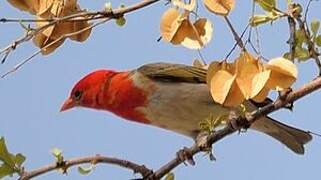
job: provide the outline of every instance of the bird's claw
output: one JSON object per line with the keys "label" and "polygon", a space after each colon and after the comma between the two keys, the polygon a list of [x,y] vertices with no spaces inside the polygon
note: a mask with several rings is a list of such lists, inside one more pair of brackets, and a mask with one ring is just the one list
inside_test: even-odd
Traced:
{"label": "bird's claw", "polygon": [[193,158],[193,154],[192,154],[191,150],[186,147],[184,147],[184,148],[178,151],[177,153],[177,157],[186,165],[188,165],[184,162],[186,162],[191,165],[195,165],[195,162]]}
{"label": "bird's claw", "polygon": [[246,132],[249,127],[250,127],[250,123],[246,120],[249,119],[246,117],[250,115],[247,113],[244,114],[244,117],[241,117],[237,115],[234,111],[231,111],[229,115],[229,119],[230,119],[228,126],[229,124],[229,127],[236,131],[238,131],[240,133]]}
{"label": "bird's claw", "polygon": [[208,149],[212,147],[210,145],[209,147],[207,140],[209,133],[205,132],[202,132],[198,134],[195,140],[196,143],[199,148],[204,151],[208,150]]}
{"label": "bird's claw", "polygon": [[[285,100],[285,99],[289,93],[291,93],[293,91],[292,88],[286,88],[288,89],[284,89],[284,90],[279,92],[279,97],[277,97],[281,100]],[[291,103],[289,103],[284,106],[284,108],[289,110],[292,111],[293,111],[293,106],[294,108],[293,102]]]}

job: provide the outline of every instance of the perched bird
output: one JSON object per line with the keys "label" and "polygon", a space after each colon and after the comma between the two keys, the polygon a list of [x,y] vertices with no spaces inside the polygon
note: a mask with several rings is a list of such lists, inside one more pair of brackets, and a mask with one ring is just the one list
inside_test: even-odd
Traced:
{"label": "perched bird", "polygon": [[[190,137],[195,139],[200,131],[199,123],[211,114],[216,118],[229,113],[230,109],[222,106],[213,101],[206,83],[206,70],[196,67],[178,64],[162,63],[153,63],[144,65],[135,70],[129,71],[97,70],[87,75],[78,82],[71,91],[70,97],[66,100],[61,109],[63,111],[76,107],[83,107],[109,111],[125,119],[132,121],[151,125],[170,130]],[[266,134],[276,139],[298,154],[304,154],[304,145],[313,138],[308,132],[294,128],[274,120],[267,116],[259,119],[252,124],[250,128]],[[256,104],[250,101],[245,101],[247,109],[254,110],[258,108]]]}

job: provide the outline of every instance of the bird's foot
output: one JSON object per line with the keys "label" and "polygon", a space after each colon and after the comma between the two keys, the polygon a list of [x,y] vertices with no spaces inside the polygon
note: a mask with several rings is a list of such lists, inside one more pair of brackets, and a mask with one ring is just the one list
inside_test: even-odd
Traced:
{"label": "bird's foot", "polygon": [[[283,100],[285,100],[288,94],[292,92],[293,91],[292,88],[289,88],[285,89],[283,91],[279,91],[279,95],[278,99]],[[286,104],[284,108],[289,110],[292,111],[293,111],[294,104],[292,103],[294,102]]]}
{"label": "bird's foot", "polygon": [[195,141],[195,142],[199,148],[203,151],[204,150],[205,152],[208,148],[212,148],[211,147],[208,143],[207,140],[207,136],[208,138],[209,133],[205,132],[201,132],[196,136]]}
{"label": "bird's foot", "polygon": [[249,127],[250,127],[250,123],[247,120],[247,116],[250,114],[246,113],[245,112],[244,117],[238,115],[233,111],[231,111],[229,115],[229,120],[230,118],[229,124],[228,122],[229,127],[236,131],[240,132],[238,133],[246,132]]}
{"label": "bird's foot", "polygon": [[212,145],[208,144],[207,139],[209,135],[207,132],[201,132],[201,134],[200,132],[196,138],[196,143],[200,150],[201,150],[206,153],[204,154],[207,155],[208,155],[210,160],[213,161],[217,160],[216,159],[213,153],[213,150]]}
{"label": "bird's foot", "polygon": [[178,151],[177,154],[176,154],[179,159],[186,165],[188,165],[184,162],[188,162],[188,164],[193,165],[195,165],[195,162],[193,158],[193,154],[189,148],[185,147],[184,148]]}

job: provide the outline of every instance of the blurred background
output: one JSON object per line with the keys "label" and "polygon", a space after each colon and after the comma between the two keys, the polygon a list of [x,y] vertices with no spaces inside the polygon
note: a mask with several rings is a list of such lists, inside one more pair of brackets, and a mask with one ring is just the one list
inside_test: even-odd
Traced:
{"label": "blurred background", "polygon": [[[200,58],[198,52],[163,42],[156,42],[160,35],[159,30],[159,23],[162,13],[168,8],[164,0],[141,10],[126,15],[127,22],[124,27],[117,26],[113,20],[94,29],[89,39],[84,43],[78,43],[67,40],[58,50],[48,56],[38,56],[20,70],[4,79],[0,79],[0,135],[5,137],[9,150],[14,153],[21,152],[27,157],[25,164],[28,171],[55,161],[50,152],[52,148],[57,147],[63,150],[65,158],[68,158],[98,154],[130,160],[147,166],[155,170],[174,157],[176,152],[184,146],[191,146],[193,141],[186,137],[161,129],[129,122],[117,117],[111,113],[80,108],[62,113],[58,111],[73,86],[81,77],[94,70],[104,68],[123,70],[132,69],[146,63],[163,61],[190,64],[195,58]],[[320,167],[321,157],[320,149],[321,145],[321,139],[317,137],[306,146],[306,154],[302,156],[297,155],[276,141],[262,134],[250,130],[246,133],[234,134],[214,145],[214,152],[217,162],[210,162],[207,156],[200,154],[196,157],[196,167],[182,165],[174,170],[177,179],[191,180],[196,179],[218,179],[222,180],[239,179],[253,180],[304,179],[318,179],[321,175]],[[282,110],[270,115],[274,118],[306,130],[321,132],[320,106],[321,90],[295,103],[293,112]],[[212,42],[200,51],[207,62],[223,59],[230,50],[234,44],[234,40],[223,18],[214,15],[205,10],[200,0],[199,15],[208,17],[214,23],[214,33]],[[288,27],[286,18],[273,23],[259,27],[262,54],[268,58],[278,57],[288,50],[286,42],[288,38]],[[132,172],[117,167],[106,165],[98,165],[94,172],[87,176],[80,175],[76,168],[70,169],[67,175],[62,175],[57,172],[52,172],[38,178],[47,180],[90,179],[130,179],[140,177]],[[248,0],[237,1],[236,9],[230,14],[230,19],[240,34],[246,26],[251,12],[252,1]],[[12,53],[5,64],[0,65],[1,74],[5,72],[37,50],[32,43],[25,43]],[[0,44],[3,48],[23,34],[23,30],[18,23],[0,24]],[[299,87],[316,76],[317,70],[313,60],[299,64],[299,78],[294,87]],[[0,17],[13,18],[31,17],[29,15],[14,8],[5,1],[0,1]],[[106,0],[79,0],[81,7],[94,11],[101,10]],[[321,19],[320,9],[321,5],[320,0],[312,3],[309,13],[309,21],[313,19]],[[111,0],[113,7],[117,7],[121,4],[131,5],[140,1],[137,0]],[[285,10],[286,2],[280,1],[280,8]],[[232,55],[231,59],[237,56],[238,49]],[[297,1],[305,6],[307,1]]]}

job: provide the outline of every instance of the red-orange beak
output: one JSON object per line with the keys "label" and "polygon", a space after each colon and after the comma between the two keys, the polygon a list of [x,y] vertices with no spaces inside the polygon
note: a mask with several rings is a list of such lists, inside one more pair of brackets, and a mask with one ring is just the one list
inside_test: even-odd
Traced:
{"label": "red-orange beak", "polygon": [[72,98],[68,98],[64,103],[60,110],[60,112],[62,112],[72,108],[75,107],[75,103],[73,102]]}

